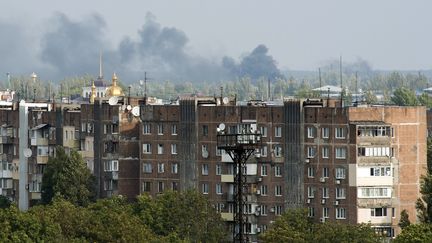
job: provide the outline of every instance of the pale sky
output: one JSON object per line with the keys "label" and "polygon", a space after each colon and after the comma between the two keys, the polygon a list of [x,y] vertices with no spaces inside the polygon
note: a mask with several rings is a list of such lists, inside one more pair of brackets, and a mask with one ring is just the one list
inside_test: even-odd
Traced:
{"label": "pale sky", "polygon": [[[225,56],[230,56],[237,60],[251,51],[260,44],[264,44],[269,50],[268,54],[276,60],[280,69],[315,70],[329,60],[343,56],[344,60],[355,60],[358,56],[368,61],[374,69],[396,70],[409,70],[430,69],[432,65],[432,27],[432,1],[372,0],[351,1],[347,0],[304,0],[300,1],[274,0],[267,1],[249,0],[220,0],[214,1],[192,0],[170,1],[155,0],[103,1],[76,0],[72,1],[44,0],[33,1],[16,0],[0,2],[0,30],[2,39],[9,32],[1,30],[1,23],[15,24],[24,30],[24,35],[33,37],[36,43],[28,43],[28,39],[14,44],[14,49],[27,44],[34,51],[40,47],[37,40],[45,32],[52,28],[55,13],[62,13],[72,21],[83,22],[93,14],[99,15],[105,21],[106,25],[103,31],[105,41],[114,47],[127,36],[133,40],[138,39],[138,32],[146,21],[146,13],[151,12],[162,27],[173,27],[184,33],[188,40],[186,48],[189,55],[195,55],[210,60],[217,60]],[[23,53],[6,50],[2,55],[15,55],[16,62],[24,58]],[[5,72],[9,67],[0,66],[0,72]],[[33,60],[37,61],[38,57],[28,57]],[[5,50],[5,46],[0,46],[0,51]]]}

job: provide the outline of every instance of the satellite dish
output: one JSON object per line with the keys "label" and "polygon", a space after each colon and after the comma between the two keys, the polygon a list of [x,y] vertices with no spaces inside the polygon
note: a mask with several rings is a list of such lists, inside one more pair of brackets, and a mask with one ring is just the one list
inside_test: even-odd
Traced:
{"label": "satellite dish", "polygon": [[110,97],[108,102],[110,106],[111,105],[112,106],[117,105],[118,101],[118,97],[114,96],[112,97]]}
{"label": "satellite dish", "polygon": [[226,124],[222,123],[220,125],[219,123],[218,129],[219,127],[220,131],[224,131],[225,129],[225,125]]}
{"label": "satellite dish", "polygon": [[23,153],[26,158],[28,158],[32,156],[32,150],[28,148],[24,149]]}
{"label": "satellite dish", "polygon": [[132,110],[132,106],[131,105],[127,105],[126,108],[128,111]]}
{"label": "satellite dish", "polygon": [[207,150],[203,150],[202,153],[202,157],[204,158],[208,158],[209,154]]}
{"label": "satellite dish", "polygon": [[131,111],[134,116],[139,116],[140,114],[140,110],[139,106],[136,106],[132,108],[132,111]]}
{"label": "satellite dish", "polygon": [[222,101],[224,103],[222,104],[226,104],[225,105],[229,103],[229,101],[228,97],[224,97]]}

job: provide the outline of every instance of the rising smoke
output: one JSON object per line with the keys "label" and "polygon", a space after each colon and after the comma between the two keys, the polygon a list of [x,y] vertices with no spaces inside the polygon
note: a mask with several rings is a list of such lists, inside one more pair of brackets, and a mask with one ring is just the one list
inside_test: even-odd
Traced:
{"label": "rising smoke", "polygon": [[207,58],[191,54],[188,50],[189,39],[185,33],[177,28],[161,26],[152,14],[147,14],[143,25],[137,32],[137,37],[125,36],[118,45],[112,46],[105,33],[107,27],[104,19],[97,13],[76,21],[61,13],[56,13],[50,20],[47,29],[43,30],[40,36],[30,38],[24,35],[26,28],[15,26],[0,20],[0,32],[3,37],[10,35],[10,38],[0,39],[0,51],[16,58],[9,61],[0,61],[0,71],[9,72],[14,65],[25,69],[14,69],[13,72],[28,72],[32,71],[43,72],[40,76],[53,80],[60,80],[66,77],[75,76],[81,76],[87,74],[97,75],[99,52],[103,52],[105,74],[116,71],[124,82],[131,83],[143,78],[144,71],[149,72],[154,80],[171,80],[175,82],[190,81],[210,81],[231,80],[241,76],[250,76],[253,80],[261,77],[272,78],[281,76],[275,60],[268,53],[268,48],[263,45],[257,46],[250,54],[246,55],[237,62],[233,57],[225,57],[221,60]]}

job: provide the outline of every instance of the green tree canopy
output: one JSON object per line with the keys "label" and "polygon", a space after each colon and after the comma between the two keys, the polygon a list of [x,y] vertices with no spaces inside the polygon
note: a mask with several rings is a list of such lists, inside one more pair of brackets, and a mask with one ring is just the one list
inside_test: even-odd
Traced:
{"label": "green tree canopy", "polygon": [[54,196],[60,196],[77,205],[87,205],[90,201],[94,199],[94,179],[81,156],[77,151],[71,151],[69,155],[65,152],[64,148],[60,146],[56,148],[56,153],[55,157],[50,157],[43,175],[42,182],[42,203],[49,204]]}
{"label": "green tree canopy", "polygon": [[406,210],[405,209],[401,211],[400,215],[400,219],[398,224],[401,229],[403,229],[409,226],[411,223],[409,219],[409,216]]}
{"label": "green tree canopy", "polygon": [[287,211],[273,223],[270,229],[259,237],[265,242],[323,242],[327,243],[347,242],[370,243],[381,242],[379,237],[375,233],[373,229],[368,224],[353,225],[327,222],[325,223],[313,223],[307,215],[307,209],[295,209]]}
{"label": "green tree canopy", "polygon": [[414,106],[419,105],[419,103],[414,92],[414,91],[408,89],[404,87],[400,87],[395,90],[391,99],[392,102],[397,105],[402,106]]}
{"label": "green tree canopy", "polygon": [[432,236],[432,224],[426,224],[422,223],[420,224],[412,224],[408,226],[403,230],[401,234],[398,235],[394,241],[396,243],[422,243],[431,242]]}
{"label": "green tree canopy", "polygon": [[138,197],[138,201],[135,207],[135,211],[144,223],[148,225],[156,234],[168,237],[177,236],[184,240],[195,242],[218,242],[222,241],[227,237],[221,217],[215,210],[205,197],[196,191],[189,190],[184,192],[168,191],[153,199],[146,195],[142,195]]}

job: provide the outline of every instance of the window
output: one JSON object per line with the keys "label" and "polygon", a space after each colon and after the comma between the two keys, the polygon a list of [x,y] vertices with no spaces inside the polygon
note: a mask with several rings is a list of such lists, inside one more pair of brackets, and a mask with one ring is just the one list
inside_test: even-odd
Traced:
{"label": "window", "polygon": [[216,146],[216,151],[215,149],[216,153],[216,156],[221,156],[222,155],[222,151],[224,150],[220,149]]}
{"label": "window", "polygon": [[329,218],[329,208],[325,207],[322,209],[322,217],[325,218]]}
{"label": "window", "polygon": [[275,157],[281,157],[282,155],[282,149],[281,145],[274,145],[274,153]]}
{"label": "window", "polygon": [[203,136],[208,136],[208,125],[203,125],[202,128]]}
{"label": "window", "polygon": [[315,215],[315,208],[311,207],[309,207],[308,210],[308,217],[314,217]]}
{"label": "window", "polygon": [[208,175],[209,174],[208,165],[209,164],[203,164],[202,167],[202,175]]}
{"label": "window", "polygon": [[314,138],[315,136],[315,128],[313,127],[307,127],[307,137],[310,138]]}
{"label": "window", "polygon": [[171,166],[171,170],[172,174],[177,174],[178,172],[178,163],[172,163]]}
{"label": "window", "polygon": [[174,123],[171,127],[171,134],[173,135],[177,135],[177,125],[175,124]]}
{"label": "window", "polygon": [[262,196],[266,196],[268,193],[268,186],[266,185],[261,185],[261,191],[260,192]]}
{"label": "window", "polygon": [[307,147],[307,158],[314,158],[316,153],[316,148],[314,147]]}
{"label": "window", "polygon": [[[359,147],[358,150],[358,156],[375,157],[393,156],[393,153],[390,152],[390,147]],[[393,147],[392,150],[393,152]]]}
{"label": "window", "polygon": [[164,182],[158,182],[158,192],[161,193],[164,191]]}
{"label": "window", "polygon": [[329,168],[327,167],[323,167],[322,173],[322,177],[327,178],[329,178]]}
{"label": "window", "polygon": [[336,190],[336,199],[344,199],[346,198],[345,189],[346,188],[341,188],[337,187]]}
{"label": "window", "polygon": [[323,187],[322,190],[322,198],[329,198],[329,188],[325,187]]}
{"label": "window", "polygon": [[330,130],[328,127],[323,127],[322,130],[322,138],[329,138]]}
{"label": "window", "polygon": [[216,167],[216,175],[221,175],[222,173],[222,169],[221,165],[217,164]]}
{"label": "window", "polygon": [[273,168],[275,168],[275,177],[281,177],[282,176],[281,167],[278,165],[277,165]]}
{"label": "window", "polygon": [[365,187],[363,188],[359,188],[358,198],[390,198],[391,196],[391,188],[369,187]]}
{"label": "window", "polygon": [[261,207],[260,211],[261,215],[267,215],[267,205],[261,205]]}
{"label": "window", "polygon": [[315,188],[313,187],[308,187],[307,190],[308,194],[308,198],[314,198],[315,190]]}
{"label": "window", "polygon": [[322,158],[329,158],[329,148],[327,147],[322,147]]}
{"label": "window", "polygon": [[276,185],[275,188],[275,196],[282,196],[282,187],[280,185]]}
{"label": "window", "polygon": [[151,182],[143,182],[143,190],[142,188],[143,192],[151,192]]}
{"label": "window", "polygon": [[202,145],[202,153],[201,153],[203,158],[208,158],[209,154],[208,150],[208,146],[206,145]]}
{"label": "window", "polygon": [[340,207],[336,208],[336,219],[346,219],[346,212],[345,208],[338,208]]}
{"label": "window", "polygon": [[346,148],[342,147],[338,147],[340,148],[336,148],[336,159],[345,159],[346,157]]}
{"label": "window", "polygon": [[172,155],[177,154],[177,144],[171,144],[171,154],[174,154]]}
{"label": "window", "polygon": [[207,183],[203,183],[202,186],[202,193],[204,194],[208,194],[209,192],[209,185]]}
{"label": "window", "polygon": [[118,160],[111,160],[109,161],[105,161],[104,164],[104,170],[107,171],[118,171]]}
{"label": "window", "polygon": [[216,194],[220,195],[221,193],[222,195],[222,185],[218,183],[217,185],[216,183]]}
{"label": "window", "polygon": [[163,124],[159,124],[157,125],[158,135],[163,135],[163,129],[164,131],[163,126]]}
{"label": "window", "polygon": [[267,157],[267,146],[262,146],[260,149],[260,156],[263,157]]}
{"label": "window", "polygon": [[336,168],[335,171],[335,175],[336,179],[345,179],[346,177],[346,169],[344,168]]}
{"label": "window", "polygon": [[277,206],[275,206],[275,215],[279,216],[282,215],[283,211],[283,207],[279,205]]}
{"label": "window", "polygon": [[370,176],[391,176],[391,167],[389,166],[384,166],[382,167],[374,167],[370,168]]}
{"label": "window", "polygon": [[152,173],[152,164],[150,163],[144,163],[143,166],[143,172],[146,173]]}
{"label": "window", "polygon": [[261,165],[261,176],[267,176],[267,165]]}
{"label": "window", "polygon": [[335,137],[338,139],[344,139],[345,137],[345,135],[344,128],[338,127],[340,128],[336,128],[335,131]]}
{"label": "window", "polygon": [[371,216],[374,217],[383,217],[387,216],[387,208],[372,208],[371,211]]}
{"label": "window", "polygon": [[148,135],[151,134],[151,125],[148,123],[144,123],[143,126],[143,133],[144,135]]}
{"label": "window", "polygon": [[267,137],[267,127],[263,126],[261,127],[260,128],[261,137]]}
{"label": "window", "polygon": [[143,153],[146,154],[151,154],[151,144],[143,144]]}
{"label": "window", "polygon": [[158,163],[158,173],[164,173],[165,172],[164,167],[164,163]]}
{"label": "window", "polygon": [[157,153],[159,154],[163,154],[163,144],[158,144],[158,149]]}
{"label": "window", "polygon": [[308,176],[309,178],[313,178],[315,176],[315,172],[313,167],[309,167],[307,168],[308,172]]}
{"label": "window", "polygon": [[276,126],[275,129],[275,137],[281,137],[282,135],[282,127],[278,126]]}
{"label": "window", "polygon": [[367,136],[371,136],[373,137],[378,136],[382,137],[383,136],[388,136],[386,137],[392,136],[393,132],[393,128],[381,126],[360,126],[357,131],[357,135],[361,137]]}
{"label": "window", "polygon": [[179,187],[178,186],[178,182],[172,182],[171,185],[172,190],[174,191],[178,191]]}

